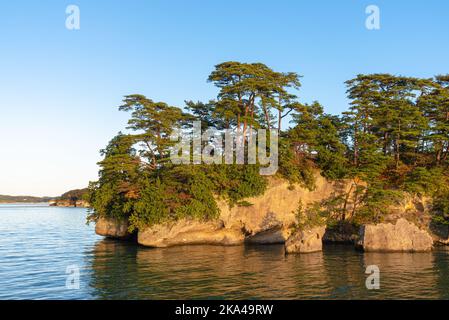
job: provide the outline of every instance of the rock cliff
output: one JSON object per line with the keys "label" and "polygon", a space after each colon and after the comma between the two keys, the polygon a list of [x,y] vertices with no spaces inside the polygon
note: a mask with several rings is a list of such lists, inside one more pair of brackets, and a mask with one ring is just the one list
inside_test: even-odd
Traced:
{"label": "rock cliff", "polygon": [[242,229],[246,237],[246,241],[256,243],[284,243],[291,234],[293,226],[297,223],[295,213],[298,208],[299,200],[304,207],[315,202],[321,201],[330,197],[338,191],[348,191],[350,187],[350,182],[343,183],[339,182],[330,182],[318,174],[316,177],[316,188],[312,191],[296,186],[293,189],[287,181],[273,178],[269,180],[268,188],[264,195],[246,199],[246,200],[253,205],[244,207],[235,206],[230,208],[224,201],[219,201],[219,206],[221,213],[220,217],[226,228],[233,228]]}
{"label": "rock cliff", "polygon": [[[348,192],[351,188],[351,181],[337,183],[328,181],[320,176],[316,177],[316,188],[313,192],[295,185],[294,189],[286,180],[271,178],[267,189],[264,195],[246,199],[250,206],[230,206],[223,200],[217,200],[221,216],[215,221],[201,221],[185,219],[152,226],[138,231],[137,240],[139,244],[151,247],[163,247],[194,244],[235,245],[246,243],[262,244],[285,243],[287,253],[307,253],[321,250],[323,242],[352,243],[366,251],[429,251],[438,238],[429,231],[430,216],[427,211],[428,202],[405,197],[403,203],[391,208],[391,213],[383,223],[365,225],[360,228],[360,232],[351,225],[327,230],[323,227],[309,228],[293,232],[296,221],[296,212],[300,199],[304,206],[327,199],[339,192]],[[97,220],[96,231],[100,235],[116,238],[129,238],[127,221],[101,218]]]}
{"label": "rock cliff", "polygon": [[[316,189],[313,192],[295,185],[294,189],[287,181],[271,177],[265,195],[246,199],[250,206],[229,206],[225,200],[218,200],[220,215],[218,221],[206,222],[187,220],[182,220],[153,226],[139,230],[137,240],[139,244],[152,247],[164,247],[178,245],[199,244],[235,245],[245,243],[266,244],[285,243],[292,233],[292,227],[296,222],[295,212],[298,207],[299,199],[305,205],[328,198],[337,190],[341,190],[341,183],[331,182],[320,176],[316,176]],[[115,221],[108,222],[108,219],[102,218],[97,221],[97,233],[106,236],[115,237],[119,234],[123,234],[123,230],[115,230],[115,228],[124,228]],[[350,187],[343,185],[343,189]]]}

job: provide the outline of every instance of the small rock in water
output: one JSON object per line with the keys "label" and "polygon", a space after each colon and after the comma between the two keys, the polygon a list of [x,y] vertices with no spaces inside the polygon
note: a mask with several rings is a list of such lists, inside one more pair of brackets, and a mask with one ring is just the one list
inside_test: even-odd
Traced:
{"label": "small rock in water", "polygon": [[325,226],[320,226],[309,229],[304,230],[300,230],[295,233],[286,241],[285,246],[286,253],[308,253],[322,251],[322,242],[323,236],[325,232]]}

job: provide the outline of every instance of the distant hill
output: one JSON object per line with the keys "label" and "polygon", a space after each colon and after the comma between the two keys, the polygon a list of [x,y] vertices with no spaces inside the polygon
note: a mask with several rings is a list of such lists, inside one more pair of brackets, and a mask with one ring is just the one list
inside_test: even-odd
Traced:
{"label": "distant hill", "polygon": [[77,201],[83,201],[83,196],[87,193],[88,189],[78,189],[69,191],[65,193],[59,197],[45,197],[23,196],[18,196],[0,195],[0,203],[35,203],[54,202],[58,202],[62,203],[67,202],[76,204]]}
{"label": "distant hill", "polygon": [[23,196],[16,196],[0,195],[0,203],[35,203],[46,202],[56,199],[53,197],[43,197]]}

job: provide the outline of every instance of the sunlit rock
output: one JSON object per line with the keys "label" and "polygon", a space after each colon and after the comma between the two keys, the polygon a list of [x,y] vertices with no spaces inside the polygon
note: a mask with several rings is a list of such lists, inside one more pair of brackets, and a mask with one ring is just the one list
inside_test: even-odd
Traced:
{"label": "sunlit rock", "polygon": [[370,224],[362,226],[360,232],[360,238],[357,245],[365,251],[403,251],[414,252],[431,251],[433,244],[433,239],[428,232],[417,227],[417,226],[403,218],[399,218],[395,224],[389,223],[383,223],[375,225]]}
{"label": "sunlit rock", "polygon": [[286,253],[308,253],[321,251],[322,249],[323,236],[325,232],[325,226],[319,226],[308,229],[303,230],[299,230],[290,237],[285,244],[285,249]]}
{"label": "sunlit rock", "polygon": [[125,239],[130,237],[132,235],[128,231],[129,224],[127,220],[120,220],[118,219],[101,217],[96,221],[95,232],[99,235],[108,237],[112,238]]}

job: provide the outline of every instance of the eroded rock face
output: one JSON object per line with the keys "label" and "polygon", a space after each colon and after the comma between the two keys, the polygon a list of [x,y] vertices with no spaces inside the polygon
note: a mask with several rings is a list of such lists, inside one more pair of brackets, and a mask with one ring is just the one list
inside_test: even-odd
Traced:
{"label": "eroded rock face", "polygon": [[125,220],[121,220],[110,218],[100,217],[96,222],[95,231],[98,235],[105,236],[110,238],[125,239],[130,237],[131,235],[128,231],[129,223]]}
{"label": "eroded rock face", "polygon": [[[296,222],[295,212],[300,199],[305,206],[316,201],[320,201],[332,195],[337,188],[348,189],[350,184],[337,186],[337,183],[329,182],[318,174],[316,178],[316,187],[313,192],[295,185],[294,190],[286,180],[273,178],[269,180],[269,185],[264,195],[246,199],[252,206],[236,206],[230,207],[226,201],[218,200],[220,215],[217,221],[203,222],[205,221],[184,220],[156,225],[140,230],[137,235],[137,240],[141,245],[153,247],[164,247],[177,245],[198,244],[235,245],[244,243],[265,244],[284,243],[291,236],[291,228]],[[98,228],[105,231],[99,234],[113,237],[115,224],[111,222],[107,228],[102,220]],[[108,228],[112,231],[103,230]]]}
{"label": "eroded rock face", "polygon": [[417,252],[429,251],[432,249],[433,239],[427,231],[419,229],[417,226],[409,222],[403,218],[399,218],[395,224],[389,223],[383,223],[375,225],[366,225],[361,227],[358,245],[361,248],[365,251],[394,251]]}
{"label": "eroded rock face", "polygon": [[263,231],[251,236],[246,236],[245,242],[251,244],[281,244],[285,243],[285,239],[288,239],[291,233],[291,228],[286,228],[279,226],[280,227],[270,229]]}
{"label": "eroded rock face", "polygon": [[247,242],[260,244],[283,243],[288,239],[291,234],[291,228],[296,222],[295,214],[300,199],[304,207],[317,201],[321,201],[329,197],[336,192],[337,189],[345,190],[349,190],[350,186],[350,182],[343,183],[330,182],[318,174],[315,178],[315,182],[316,188],[312,191],[296,186],[293,190],[290,185],[286,180],[273,178],[269,180],[268,187],[264,195],[245,199],[247,201],[253,205],[245,207],[234,206],[230,208],[226,201],[219,201],[220,217],[226,228],[235,228],[244,230]]}
{"label": "eroded rock face", "polygon": [[309,229],[303,230],[299,230],[295,233],[286,241],[285,246],[285,253],[308,253],[322,251],[323,236],[325,232],[325,226],[320,226]]}
{"label": "eroded rock face", "polygon": [[204,222],[192,220],[181,220],[176,222],[171,222],[152,226],[138,232],[138,243],[145,246],[154,247],[166,247],[178,245],[208,244],[217,245],[235,245],[242,244],[244,240],[244,235],[242,231],[236,228],[226,228],[221,221]]}

